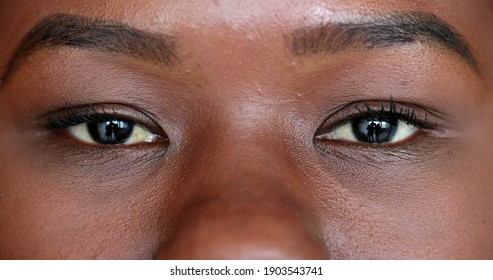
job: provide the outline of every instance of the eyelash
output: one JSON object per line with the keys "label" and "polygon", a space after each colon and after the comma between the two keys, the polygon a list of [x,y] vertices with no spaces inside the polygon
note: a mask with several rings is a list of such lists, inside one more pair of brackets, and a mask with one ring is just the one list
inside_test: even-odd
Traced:
{"label": "eyelash", "polygon": [[97,112],[93,108],[92,112],[71,111],[67,111],[65,116],[62,117],[58,115],[50,115],[47,119],[51,129],[63,129],[80,124],[84,123],[88,123],[108,121],[116,118],[109,115],[101,114]]}
{"label": "eyelash", "polygon": [[417,105],[405,103],[398,103],[392,100],[388,101],[359,101],[344,105],[326,119],[316,132],[316,136],[325,134],[336,129],[341,126],[346,124],[357,118],[370,118],[368,117],[387,119],[397,119],[401,120],[407,124],[415,126],[420,129],[429,130],[438,129],[443,117],[441,113]]}

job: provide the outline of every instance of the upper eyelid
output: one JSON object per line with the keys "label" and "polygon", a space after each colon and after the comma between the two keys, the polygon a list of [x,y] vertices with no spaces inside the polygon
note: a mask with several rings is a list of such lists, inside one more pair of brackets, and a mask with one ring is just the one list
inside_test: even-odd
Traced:
{"label": "upper eyelid", "polygon": [[398,108],[402,107],[413,108],[426,111],[429,114],[441,119],[445,118],[445,114],[434,109],[426,107],[413,103],[396,101],[391,98],[388,100],[366,100],[354,101],[340,106],[334,110],[332,110],[332,114],[328,118],[352,106],[360,105],[367,106],[365,105],[379,106],[383,105],[389,107],[389,105],[394,105]]}

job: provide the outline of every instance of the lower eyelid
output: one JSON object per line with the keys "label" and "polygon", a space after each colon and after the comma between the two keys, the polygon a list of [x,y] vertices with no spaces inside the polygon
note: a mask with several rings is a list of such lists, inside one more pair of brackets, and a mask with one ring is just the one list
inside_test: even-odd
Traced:
{"label": "lower eyelid", "polygon": [[[356,166],[350,163],[353,161],[357,164],[362,163],[380,169],[385,168],[384,165],[393,164],[399,165],[405,163],[413,164],[414,163],[428,161],[436,159],[442,152],[446,139],[434,137],[424,130],[420,130],[414,135],[402,143],[397,143],[386,145],[364,144],[344,141],[314,140],[314,145],[324,160],[327,160],[327,157],[336,157],[341,164],[346,162],[352,166]],[[329,158],[328,162],[333,162]]]}
{"label": "lower eyelid", "polygon": [[76,140],[70,139],[66,132],[60,130],[51,132],[43,137],[43,146],[38,147],[38,154],[41,147],[44,155],[49,155],[49,164],[54,165],[53,168],[71,168],[76,167],[86,169],[96,167],[99,172],[103,168],[109,170],[113,170],[118,169],[124,173],[128,172],[132,173],[136,170],[143,170],[151,168],[155,166],[157,161],[167,161],[170,153],[170,147],[169,142],[165,141],[156,143],[156,145],[121,145],[117,147],[109,148],[103,146],[78,143]]}

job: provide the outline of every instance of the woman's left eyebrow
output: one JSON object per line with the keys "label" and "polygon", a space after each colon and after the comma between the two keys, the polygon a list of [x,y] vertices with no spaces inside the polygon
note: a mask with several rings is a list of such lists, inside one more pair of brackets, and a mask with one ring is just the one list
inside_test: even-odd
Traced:
{"label": "woman's left eyebrow", "polygon": [[44,19],[32,28],[26,35],[8,63],[7,68],[1,79],[2,87],[6,81],[15,70],[22,59],[28,56],[37,50],[62,46],[85,49],[94,49],[102,52],[119,54],[155,62],[159,62],[169,65],[173,65],[178,61],[175,47],[175,38],[169,35],[146,32],[118,22],[98,19],[94,19],[77,15],[61,14],[55,14]]}
{"label": "woman's left eyebrow", "polygon": [[291,41],[292,52],[297,56],[321,53],[336,53],[349,50],[361,50],[366,51],[381,48],[409,45],[415,43],[435,44],[455,52],[470,66],[479,74],[479,68],[478,63],[463,35],[459,33],[456,29],[432,13],[414,12],[397,12],[389,14],[366,17],[357,17],[354,21],[332,22],[299,28],[287,36]]}

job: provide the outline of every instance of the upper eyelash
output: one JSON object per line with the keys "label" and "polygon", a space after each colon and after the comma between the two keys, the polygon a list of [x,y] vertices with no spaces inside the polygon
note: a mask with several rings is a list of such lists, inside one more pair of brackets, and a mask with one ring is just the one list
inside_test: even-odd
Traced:
{"label": "upper eyelash", "polygon": [[66,116],[62,117],[55,115],[48,115],[47,121],[52,129],[62,129],[77,125],[84,123],[91,123],[107,121],[116,119],[114,116],[103,114],[96,112],[94,108],[91,112],[85,112],[85,113],[74,111],[67,111]]}
{"label": "upper eyelash", "polygon": [[387,109],[381,102],[381,108],[378,110],[374,110],[368,106],[368,102],[364,102],[363,104],[366,111],[362,111],[356,104],[355,108],[359,111],[359,115],[353,117],[353,118],[358,117],[372,117],[377,118],[394,117],[398,117],[407,124],[416,125],[422,127],[429,127],[428,120],[425,113],[425,120],[421,121],[417,119],[416,109],[408,107],[409,108],[401,107],[398,112],[395,105],[396,104],[391,101]]}

